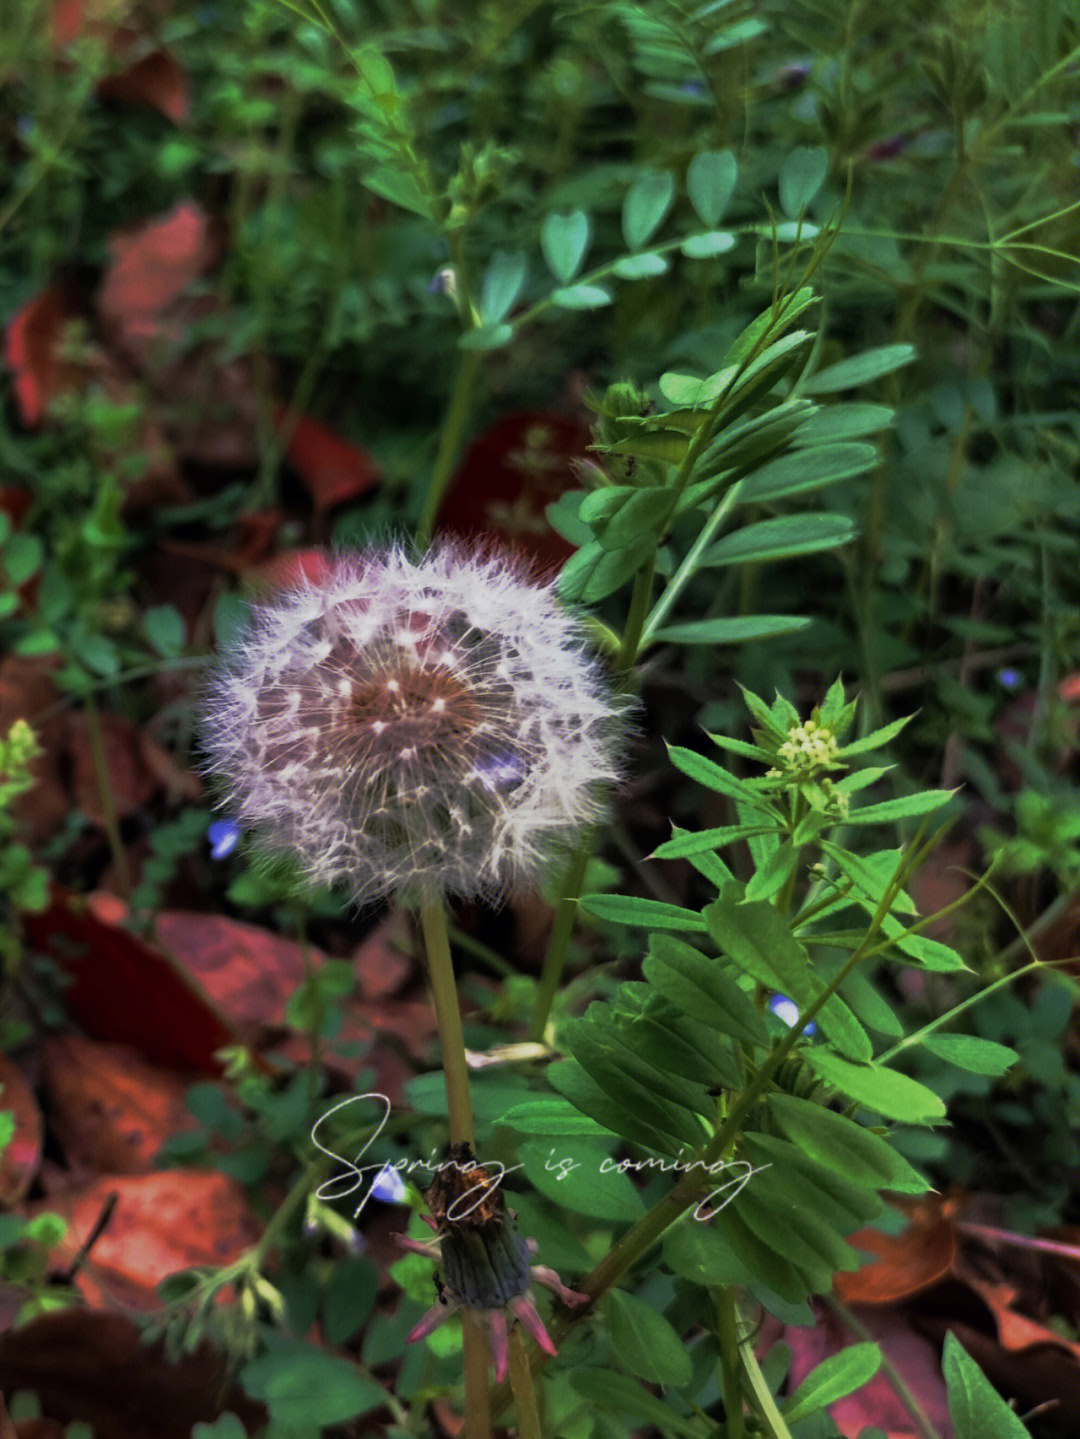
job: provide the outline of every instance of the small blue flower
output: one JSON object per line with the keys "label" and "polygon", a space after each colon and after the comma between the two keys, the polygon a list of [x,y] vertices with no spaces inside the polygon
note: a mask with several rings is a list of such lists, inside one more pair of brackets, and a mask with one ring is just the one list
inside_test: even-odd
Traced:
{"label": "small blue flower", "polygon": [[238,845],[241,837],[241,831],[234,821],[228,819],[213,822],[208,826],[207,835],[211,845],[211,857],[215,860],[222,860],[234,851]]}
{"label": "small blue flower", "polygon": [[1023,675],[1016,669],[1009,666],[998,671],[997,678],[1002,687],[1010,691],[1015,690],[1023,684]]}
{"label": "small blue flower", "polygon": [[[768,1003],[768,1009],[790,1028],[798,1022],[800,1017],[800,1011],[798,1006],[793,1000],[786,996],[778,993],[772,996]],[[815,1021],[810,1021],[806,1026],[804,1032],[808,1036],[813,1035],[817,1029]]]}
{"label": "small blue flower", "polygon": [[398,1204],[407,1201],[407,1190],[399,1172],[388,1164],[385,1164],[373,1183],[370,1191],[371,1195],[385,1203]]}

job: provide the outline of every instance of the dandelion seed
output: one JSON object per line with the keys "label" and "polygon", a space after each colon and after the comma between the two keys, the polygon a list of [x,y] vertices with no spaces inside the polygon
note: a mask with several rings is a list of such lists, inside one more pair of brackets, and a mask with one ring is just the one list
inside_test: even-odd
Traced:
{"label": "dandelion seed", "polygon": [[489,551],[476,555],[452,544],[438,547],[414,562],[400,546],[337,559],[318,583],[306,579],[262,607],[208,682],[201,733],[210,771],[220,779],[230,813],[270,848],[291,851],[315,885],[341,884],[361,904],[394,894],[406,904],[426,904],[450,895],[497,897],[531,882],[604,812],[604,788],[620,777],[625,701],[611,693],[581,625],[557,603],[552,586],[535,583],[520,561]]}

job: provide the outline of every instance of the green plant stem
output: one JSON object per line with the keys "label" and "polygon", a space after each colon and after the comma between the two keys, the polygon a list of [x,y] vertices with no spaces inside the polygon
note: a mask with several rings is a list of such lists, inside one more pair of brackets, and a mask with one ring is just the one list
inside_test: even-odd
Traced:
{"label": "green plant stem", "polygon": [[744,1411],[741,1374],[742,1370],[739,1355],[739,1319],[735,1287],[729,1285],[721,1289],[718,1300],[718,1322],[726,1433],[729,1439],[745,1439]]}
{"label": "green plant stem", "polygon": [[528,1034],[530,1040],[542,1043],[554,1000],[561,981],[585,875],[595,842],[595,827],[590,827],[583,832],[573,853],[561,888],[553,927],[545,955]]}
{"label": "green plant stem", "polygon": [[456,378],[417,529],[417,539],[423,547],[430,543],[436,519],[453,472],[470,414],[473,388],[482,357],[479,351],[462,351]]}
{"label": "green plant stem", "polygon": [[461,1019],[450,948],[446,911],[441,902],[433,902],[420,907],[420,920],[427,955],[429,979],[433,996],[441,1048],[448,1105],[451,1144],[467,1143],[474,1148],[475,1136]]}
{"label": "green plant stem", "polygon": [[[883,1349],[878,1345],[882,1354],[881,1367],[897,1395],[907,1410],[923,1439],[941,1439],[940,1435],[931,1422],[915,1396]],[[824,1296],[827,1304],[846,1326],[864,1341],[875,1342],[873,1334],[853,1312],[833,1294]]]}
{"label": "green plant stem", "polygon": [[110,780],[99,711],[92,695],[88,693],[84,696],[87,731],[96,786],[102,809],[103,822],[121,897],[126,901],[130,899],[132,884],[130,866],[120,830],[114,794]]}
{"label": "green plant stem", "polygon": [[529,1360],[518,1325],[510,1328],[509,1341],[509,1378],[517,1410],[518,1430],[519,1439],[543,1439]]}
{"label": "green plant stem", "polygon": [[[442,902],[431,902],[420,907],[420,920],[427,955],[429,979],[433,996],[442,1053],[443,1067],[447,1096],[451,1145],[465,1143],[475,1149],[475,1134],[460,1012],[451,954],[446,910]],[[473,1322],[468,1311],[463,1317],[463,1365],[465,1388],[465,1439],[490,1439],[490,1404],[488,1386],[488,1342],[486,1332]]]}

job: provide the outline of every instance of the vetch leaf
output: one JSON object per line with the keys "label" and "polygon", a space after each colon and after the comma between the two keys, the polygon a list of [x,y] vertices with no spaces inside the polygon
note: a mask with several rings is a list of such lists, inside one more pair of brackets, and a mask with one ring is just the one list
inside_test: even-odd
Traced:
{"label": "vetch leaf", "polygon": [[541,231],[541,247],[546,263],[557,279],[565,283],[572,279],[581,267],[588,247],[590,235],[590,219],[584,211],[577,210],[567,215],[553,213],[547,216],[543,223]]}
{"label": "vetch leaf", "polygon": [[830,1356],[815,1368],[799,1386],[783,1408],[784,1421],[790,1424],[821,1410],[869,1382],[882,1363],[882,1354],[878,1345],[872,1341],[849,1346]]}
{"label": "vetch leaf", "polygon": [[480,309],[485,326],[494,326],[503,320],[516,301],[524,285],[527,267],[526,255],[521,251],[509,252],[498,250],[493,256],[482,281]]}
{"label": "vetch leaf", "polygon": [[546,1076],[553,1088],[584,1114],[594,1119],[604,1127],[626,1139],[675,1159],[686,1145],[666,1133],[659,1132],[629,1106],[614,1099],[589,1076],[576,1061],[557,1061],[547,1067]]}
{"label": "vetch leaf", "polygon": [[171,605],[153,606],[145,612],[142,623],[143,631],[151,645],[165,658],[175,658],[182,652],[185,642],[185,624],[179,612]]}
{"label": "vetch leaf", "polygon": [[713,230],[688,237],[682,241],[680,248],[686,258],[700,260],[714,258],[731,250],[735,246],[736,236],[730,232]]}
{"label": "vetch leaf", "polygon": [[885,1117],[913,1124],[931,1124],[945,1117],[946,1109],[942,1100],[932,1091],[908,1076],[881,1066],[852,1063],[817,1046],[805,1051],[806,1060],[825,1083],[866,1108]]}
{"label": "vetch leaf", "polygon": [[361,182],[365,187],[400,207],[428,219],[432,218],[431,199],[420,188],[414,176],[406,171],[390,166],[382,166],[366,174]]}
{"label": "vetch leaf", "polygon": [[786,156],[779,173],[779,200],[784,213],[792,219],[797,220],[819,191],[827,175],[829,159],[827,149],[820,147],[797,147]]}
{"label": "vetch leaf", "polygon": [[632,184],[625,198],[622,214],[622,230],[630,250],[637,250],[644,246],[659,227],[670,209],[675,193],[675,180],[670,171],[644,171]]}
{"label": "vetch leaf", "polygon": [[737,165],[734,155],[729,151],[706,151],[694,156],[687,169],[687,190],[694,209],[704,225],[714,230],[724,212],[733,192],[737,177]]}
{"label": "vetch leaf", "polygon": [[737,372],[737,367],[732,366],[706,378],[700,378],[669,372],[661,374],[658,383],[662,395],[672,403],[681,407],[693,407],[711,404],[727,389]]}
{"label": "vetch leaf", "polygon": [[923,1177],[881,1137],[866,1129],[853,1119],[837,1114],[818,1103],[781,1093],[768,1095],[769,1107],[782,1131],[814,1160],[855,1182],[907,1193],[923,1193],[930,1187]]}
{"label": "vetch leaf", "polygon": [[898,344],[869,350],[821,370],[806,381],[802,388],[806,395],[829,393],[854,388],[871,382],[913,361],[916,357],[915,348],[909,344]]}
{"label": "vetch leaf", "polygon": [[887,406],[866,402],[835,403],[822,407],[801,424],[794,437],[796,446],[828,444],[851,440],[886,429],[895,419],[895,411]]}
{"label": "vetch leaf", "polygon": [[605,1414],[620,1414],[656,1427],[663,1433],[696,1439],[700,1432],[700,1421],[686,1419],[632,1378],[613,1370],[594,1368],[577,1368],[569,1371],[569,1381],[573,1389],[595,1405],[598,1412]]}
{"label": "vetch leaf", "polygon": [[653,278],[665,273],[669,268],[669,262],[665,256],[651,251],[623,257],[613,265],[612,272],[619,278],[630,281],[648,278]]}
{"label": "vetch leaf", "polygon": [[662,488],[638,489],[627,486],[617,486],[594,491],[580,504],[579,517],[592,528],[598,541],[605,550],[617,550],[659,533],[672,509],[672,495]]}
{"label": "vetch leaf", "polygon": [[649,943],[649,953],[643,964],[643,974],[656,990],[691,1017],[716,1027],[718,1031],[746,1043],[763,1044],[768,1042],[768,1032],[762,1017],[749,997],[730,974],[725,973],[722,960],[705,956],[690,945],[662,934],[652,934]]}
{"label": "vetch leaf", "polygon": [[619,1290],[610,1290],[605,1301],[605,1309],[616,1354],[620,1362],[636,1376],[650,1383],[679,1386],[689,1383],[692,1372],[691,1359],[680,1336],[668,1321],[651,1305],[635,1295]]}
{"label": "vetch leaf", "polygon": [[501,348],[512,340],[514,333],[511,323],[502,323],[478,326],[462,334],[458,341],[459,348],[472,351],[488,351]]}
{"label": "vetch leaf", "polygon": [[856,533],[853,521],[846,515],[824,513],[783,516],[754,523],[727,535],[706,550],[699,560],[700,567],[715,567],[798,556],[838,547],[851,541]]}
{"label": "vetch leaf", "polygon": [[599,894],[581,896],[579,903],[587,912],[607,921],[653,929],[669,929],[704,932],[706,925],[700,913],[666,902],[630,896]]}
{"label": "vetch leaf", "polygon": [[964,1034],[938,1032],[927,1035],[922,1041],[923,1047],[936,1056],[957,1067],[972,1073],[996,1076],[1004,1075],[1020,1058],[1015,1050],[997,1042]]}
{"label": "vetch leaf", "polygon": [[782,497],[809,492],[865,473],[876,465],[879,459],[876,447],[865,442],[797,449],[765,464],[743,479],[738,501],[744,504],[770,503]]}
{"label": "vetch leaf", "polygon": [[713,645],[740,644],[798,631],[811,625],[814,621],[808,617],[788,615],[752,615],[728,617],[684,622],[666,626],[652,634],[653,641],[690,645]]}
{"label": "vetch leaf", "polygon": [[547,1136],[602,1137],[610,1133],[595,1121],[583,1115],[564,1099],[552,1097],[542,1097],[515,1105],[499,1118],[501,1122],[523,1134],[538,1134]]}
{"label": "vetch leaf", "polygon": [[553,303],[561,308],[575,310],[586,310],[599,308],[611,303],[611,293],[601,286],[579,284],[574,286],[559,288],[552,292],[550,298]]}

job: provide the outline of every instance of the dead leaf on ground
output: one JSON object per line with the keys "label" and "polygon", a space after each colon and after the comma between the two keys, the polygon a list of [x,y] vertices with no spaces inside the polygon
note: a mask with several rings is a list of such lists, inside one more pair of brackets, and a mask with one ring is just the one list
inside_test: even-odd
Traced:
{"label": "dead leaf on ground", "polygon": [[50,1105],[50,1127],[61,1145],[68,1167],[120,1174],[146,1173],[153,1169],[158,1151],[169,1138],[196,1125],[186,1105],[187,1080],[171,1071],[150,1064],[130,1047],[97,1041],[72,1033],[48,1036],[43,1045],[44,1077]]}
{"label": "dead leaf on ground", "polygon": [[71,1191],[52,1194],[36,1208],[61,1215],[70,1227],[54,1254],[60,1267],[71,1262],[90,1236],[113,1194],[117,1196],[116,1207],[75,1279],[90,1308],[115,1308],[118,1304],[149,1312],[161,1305],[155,1287],[169,1275],[194,1266],[223,1266],[233,1261],[256,1242],[260,1229],[238,1182],[223,1173],[192,1169],[173,1169],[138,1175],[103,1175]]}
{"label": "dead leaf on ground", "polygon": [[42,1159],[43,1133],[42,1117],[34,1092],[18,1064],[8,1054],[0,1053],[0,1110],[12,1113],[14,1117],[14,1133],[9,1143],[0,1153],[0,1208],[12,1207],[23,1198],[37,1175]]}
{"label": "dead leaf on ground", "polygon": [[121,926],[125,906],[112,895],[79,897],[54,885],[52,905],[43,913],[23,917],[30,942],[52,958],[72,979],[65,992],[65,1004],[72,1019],[94,1038],[131,1044],[155,1064],[216,1074],[221,1070],[214,1054],[223,1047],[243,1042],[244,1038],[225,1018],[193,978],[162,951]]}
{"label": "dead leaf on ground", "polygon": [[232,1411],[252,1434],[266,1422],[265,1407],[248,1399],[237,1386],[226,1384],[225,1363],[207,1344],[175,1364],[165,1359],[161,1346],[144,1346],[137,1325],[125,1316],[73,1309],[42,1316],[19,1329],[0,1335],[0,1368],[9,1392],[25,1390],[39,1395],[44,1413],[62,1424],[80,1421],[91,1426],[96,1439],[189,1439],[195,1423],[212,1423],[221,1412]]}

